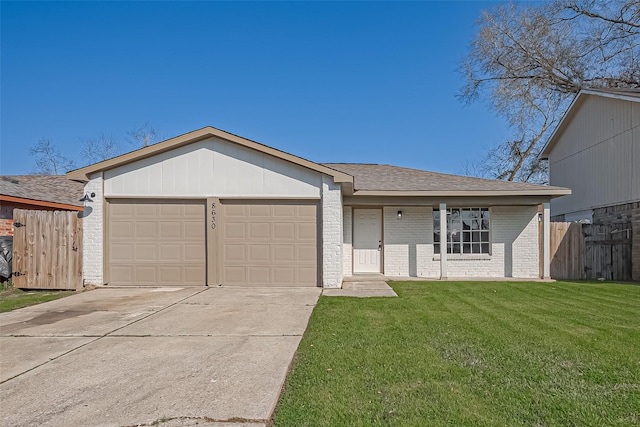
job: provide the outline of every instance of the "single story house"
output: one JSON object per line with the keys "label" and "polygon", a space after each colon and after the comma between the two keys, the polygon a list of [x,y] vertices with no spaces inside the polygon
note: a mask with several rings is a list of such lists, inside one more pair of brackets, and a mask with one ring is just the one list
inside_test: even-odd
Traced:
{"label": "single story house", "polygon": [[63,175],[26,175],[22,176],[0,176],[0,236],[13,236],[13,209],[38,210],[57,210],[80,211],[84,210],[83,203],[79,201],[83,196],[83,184],[69,180]]}
{"label": "single story house", "polygon": [[[194,285],[307,286],[340,287],[345,277],[361,274],[434,278],[461,277],[507,277],[536,279],[540,277],[538,205],[544,204],[544,233],[548,249],[549,199],[571,193],[566,188],[497,181],[429,172],[387,165],[361,164],[319,164],[209,126],[108,160],[69,172],[66,178],[81,182],[94,202],[88,202],[83,221],[84,232],[83,275],[85,282],[100,285]],[[549,277],[548,250],[544,257],[544,277]]]}

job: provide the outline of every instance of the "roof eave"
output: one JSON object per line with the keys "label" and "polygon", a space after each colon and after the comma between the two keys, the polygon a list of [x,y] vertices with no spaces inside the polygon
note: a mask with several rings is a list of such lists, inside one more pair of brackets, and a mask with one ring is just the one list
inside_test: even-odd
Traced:
{"label": "roof eave", "polygon": [[440,190],[436,191],[407,191],[355,190],[353,196],[386,196],[409,197],[501,197],[524,196],[546,196],[553,198],[571,194],[571,189],[555,187],[555,188],[536,190],[463,190],[444,191]]}
{"label": "roof eave", "polygon": [[32,199],[14,196],[6,195],[0,195],[0,201],[23,204],[43,207],[66,210],[76,211],[80,211],[84,210],[84,207],[80,205],[75,205],[64,203]]}

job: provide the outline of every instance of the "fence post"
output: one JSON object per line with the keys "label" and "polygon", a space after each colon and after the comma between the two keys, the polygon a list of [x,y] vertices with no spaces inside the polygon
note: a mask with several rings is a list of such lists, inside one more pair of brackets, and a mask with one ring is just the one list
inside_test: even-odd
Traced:
{"label": "fence post", "polygon": [[543,279],[550,279],[550,213],[550,202],[543,203]]}

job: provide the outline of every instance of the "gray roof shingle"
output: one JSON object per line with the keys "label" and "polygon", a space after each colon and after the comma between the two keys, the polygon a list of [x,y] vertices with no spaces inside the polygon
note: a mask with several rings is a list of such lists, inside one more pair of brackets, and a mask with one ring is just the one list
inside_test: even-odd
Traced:
{"label": "gray roof shingle", "polygon": [[563,188],[525,183],[493,180],[433,172],[390,165],[381,164],[324,163],[328,167],[354,176],[354,190],[367,191],[494,191],[529,191],[552,190],[561,190]]}
{"label": "gray roof shingle", "polygon": [[78,182],[69,180],[63,175],[23,175],[19,176],[0,176],[0,194],[3,195],[39,201],[43,201],[78,206],[84,205],[79,200],[84,195],[84,185]]}

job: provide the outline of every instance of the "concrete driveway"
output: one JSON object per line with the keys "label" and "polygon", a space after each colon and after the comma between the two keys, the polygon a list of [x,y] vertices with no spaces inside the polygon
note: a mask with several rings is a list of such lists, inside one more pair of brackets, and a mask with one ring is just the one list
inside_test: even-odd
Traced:
{"label": "concrete driveway", "polygon": [[0,315],[0,426],[192,426],[253,426],[266,424],[276,404],[287,371],[320,293],[320,288],[170,288],[100,289]]}

